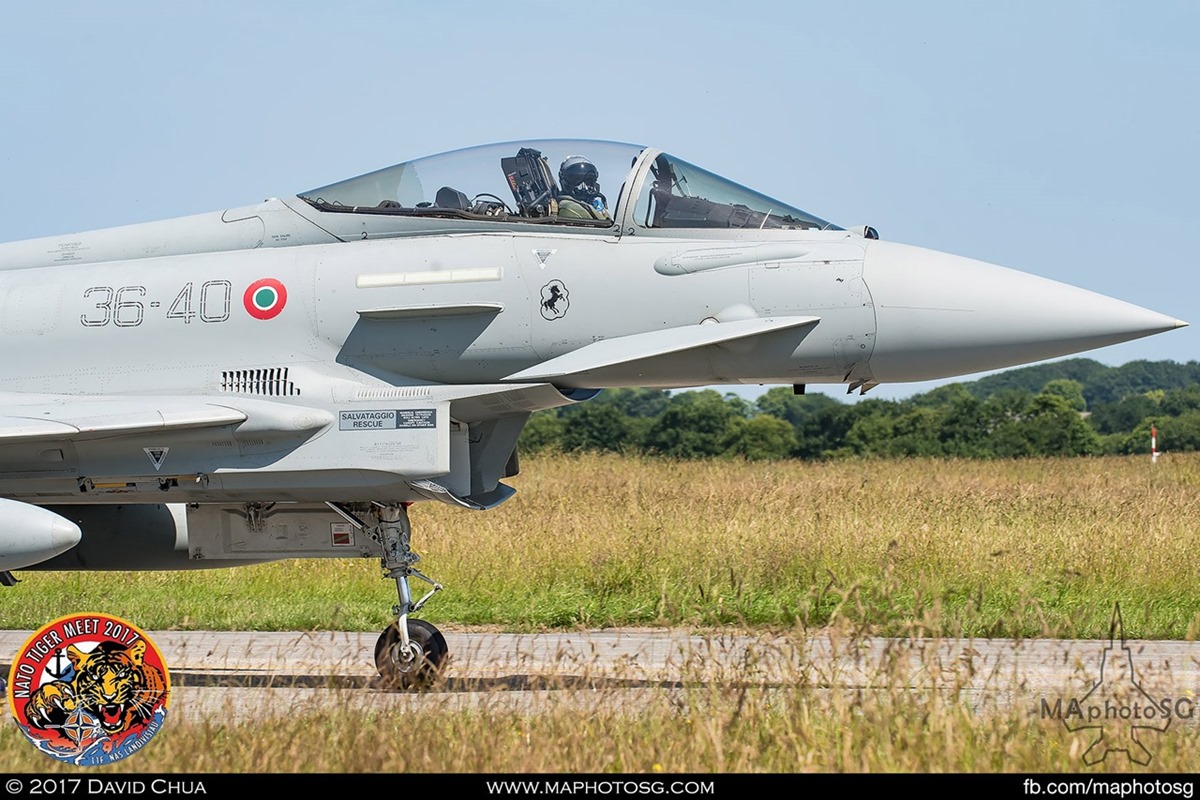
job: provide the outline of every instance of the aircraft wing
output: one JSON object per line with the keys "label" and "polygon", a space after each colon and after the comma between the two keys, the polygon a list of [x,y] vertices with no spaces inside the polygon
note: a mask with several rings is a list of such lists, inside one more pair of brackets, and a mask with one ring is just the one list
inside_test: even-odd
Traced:
{"label": "aircraft wing", "polygon": [[[696,361],[709,362],[722,355],[736,357],[736,351],[762,344],[777,333],[811,328],[821,320],[816,316],[785,316],[683,326],[597,341],[505,377],[506,381],[538,382],[543,381],[574,388],[602,388],[609,385],[626,385],[631,377],[643,384],[654,384],[653,377],[670,376],[679,366],[694,365]],[[808,333],[804,330],[800,336],[792,336],[792,348]],[[694,368],[678,372],[697,374]],[[723,354],[717,351],[727,345]]]}
{"label": "aircraft wing", "polygon": [[148,492],[161,501],[216,503],[268,495],[274,501],[304,502],[338,492],[343,501],[365,500],[380,487],[408,486],[409,494],[472,508],[486,508],[504,501],[514,492],[498,481],[517,472],[515,445],[525,420],[535,411],[574,402],[550,384],[363,386],[341,381],[309,395],[325,407],[300,405],[291,400],[236,395],[160,396],[80,396],[0,392],[0,496],[38,502],[112,502],[108,495],[127,497]]}
{"label": "aircraft wing", "polygon": [[333,425],[335,418],[329,411],[254,398],[205,396],[78,396],[0,392],[0,497],[65,497],[101,489],[128,492],[141,482],[192,480],[215,469],[268,465]]}
{"label": "aircraft wing", "polygon": [[56,395],[31,395],[16,393],[0,393],[0,445],[45,441],[80,441],[135,434],[154,433],[238,424],[248,419],[246,414],[231,407],[205,402],[201,399],[150,397],[75,397]]}

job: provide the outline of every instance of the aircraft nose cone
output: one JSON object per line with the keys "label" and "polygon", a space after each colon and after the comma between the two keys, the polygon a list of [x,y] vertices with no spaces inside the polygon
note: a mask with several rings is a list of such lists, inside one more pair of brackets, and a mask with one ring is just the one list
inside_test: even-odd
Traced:
{"label": "aircraft nose cone", "polygon": [[1186,322],[1116,299],[1023,272],[931,250],[883,241],[870,242],[864,264],[864,278],[876,306],[877,338],[870,365],[873,378],[881,382],[922,381],[1002,368],[1090,350],[1186,326]]}

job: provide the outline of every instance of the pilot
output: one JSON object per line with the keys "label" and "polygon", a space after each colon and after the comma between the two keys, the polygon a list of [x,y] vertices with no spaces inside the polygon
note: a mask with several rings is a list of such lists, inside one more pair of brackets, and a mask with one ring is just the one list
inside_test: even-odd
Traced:
{"label": "pilot", "polygon": [[610,220],[605,196],[601,193],[598,181],[598,171],[594,164],[584,157],[576,155],[565,159],[560,166],[559,175],[560,193],[558,199],[558,214],[559,218],[594,220]]}

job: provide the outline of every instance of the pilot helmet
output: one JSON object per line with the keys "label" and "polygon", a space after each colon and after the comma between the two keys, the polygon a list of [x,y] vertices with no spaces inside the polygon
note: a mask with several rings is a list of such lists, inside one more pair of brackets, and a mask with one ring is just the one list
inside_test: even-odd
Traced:
{"label": "pilot helmet", "polygon": [[569,157],[562,162],[559,172],[559,181],[563,192],[585,202],[590,203],[599,192],[598,179],[598,171],[594,164],[584,157],[576,155]]}

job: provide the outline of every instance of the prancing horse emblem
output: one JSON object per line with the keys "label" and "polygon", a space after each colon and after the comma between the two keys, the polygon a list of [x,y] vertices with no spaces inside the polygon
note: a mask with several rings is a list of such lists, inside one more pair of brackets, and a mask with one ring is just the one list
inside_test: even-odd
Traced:
{"label": "prancing horse emblem", "polygon": [[563,317],[569,308],[569,292],[563,283],[556,279],[541,288],[541,315],[548,320],[552,320]]}

